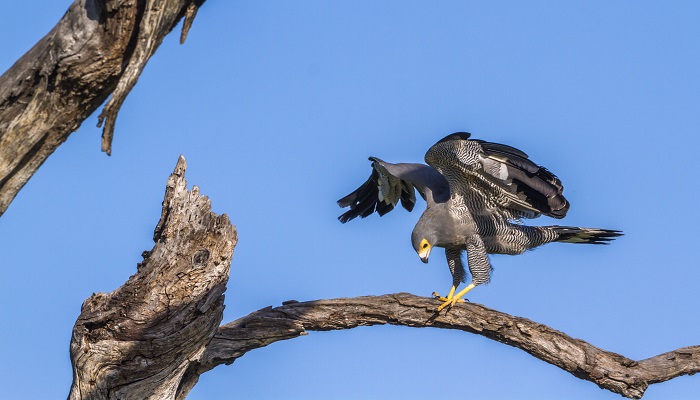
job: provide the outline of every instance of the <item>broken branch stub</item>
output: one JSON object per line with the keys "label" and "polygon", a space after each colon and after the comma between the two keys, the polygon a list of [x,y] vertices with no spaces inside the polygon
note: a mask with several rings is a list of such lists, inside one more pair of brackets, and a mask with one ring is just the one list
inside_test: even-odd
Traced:
{"label": "broken branch stub", "polygon": [[234,247],[237,241],[237,235],[227,216],[212,213],[209,198],[200,195],[197,187],[187,191],[185,176],[186,160],[181,156],[167,183],[161,218],[154,234],[155,244],[152,250],[144,253],[144,259],[138,266],[137,272],[121,287],[111,293],[94,294],[84,302],[81,313],[73,329],[70,352],[74,373],[69,399],[165,399],[174,398],[183,375],[191,363],[199,360],[218,327],[223,315],[224,297]]}

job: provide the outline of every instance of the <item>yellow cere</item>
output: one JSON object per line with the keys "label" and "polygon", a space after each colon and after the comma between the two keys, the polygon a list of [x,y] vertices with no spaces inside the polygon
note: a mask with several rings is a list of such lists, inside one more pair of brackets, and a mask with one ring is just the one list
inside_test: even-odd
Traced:
{"label": "yellow cere", "polygon": [[423,250],[424,250],[430,247],[430,245],[428,241],[424,238],[421,242],[420,245],[420,249]]}

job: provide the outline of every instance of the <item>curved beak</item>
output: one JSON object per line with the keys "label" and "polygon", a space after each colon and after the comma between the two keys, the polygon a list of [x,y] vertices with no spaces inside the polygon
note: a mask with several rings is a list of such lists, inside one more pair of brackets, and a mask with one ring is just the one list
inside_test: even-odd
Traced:
{"label": "curved beak", "polygon": [[420,252],[418,254],[420,258],[423,263],[428,263],[429,255],[432,247],[430,246],[429,246]]}

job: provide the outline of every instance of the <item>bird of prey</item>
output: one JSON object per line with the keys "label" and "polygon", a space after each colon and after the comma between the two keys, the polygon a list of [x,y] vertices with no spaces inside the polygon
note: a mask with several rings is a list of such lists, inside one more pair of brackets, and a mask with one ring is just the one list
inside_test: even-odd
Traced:
{"label": "bird of prey", "polygon": [[[391,211],[399,203],[410,212],[416,204],[415,188],[427,203],[427,207],[418,221],[412,233],[412,245],[422,261],[426,263],[433,247],[444,247],[447,261],[453,279],[452,286],[445,298],[433,293],[442,302],[437,311],[454,306],[465,294],[478,285],[489,282],[491,269],[488,254],[507,254],[514,255],[550,242],[606,244],[623,233],[616,230],[562,226],[527,226],[520,223],[523,218],[535,218],[543,214],[557,219],[564,218],[569,208],[569,203],[563,196],[563,186],[560,180],[545,168],[532,162],[524,152],[510,146],[473,139],[465,132],[457,132],[444,138],[432,146],[425,155],[427,165],[415,163],[389,163],[372,156],[372,173],[368,180],[356,190],[337,201],[340,208],[351,207],[338,218],[343,224],[357,217],[365,218],[376,211],[381,216]],[[455,294],[456,288],[467,278],[461,256],[464,250],[472,279],[470,284]]]}

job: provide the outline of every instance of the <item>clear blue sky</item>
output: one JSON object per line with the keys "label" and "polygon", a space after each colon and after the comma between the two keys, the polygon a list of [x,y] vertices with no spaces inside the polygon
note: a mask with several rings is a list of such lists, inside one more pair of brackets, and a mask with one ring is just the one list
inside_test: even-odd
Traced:
{"label": "clear blue sky", "polygon": [[[0,284],[0,386],[7,399],[65,398],[72,380],[68,351],[71,330],[83,300],[95,292],[111,292],[135,272],[142,250],[150,249],[166,181],[180,153],[188,158],[187,179],[212,199],[214,211],[228,214],[239,232],[226,299],[225,322],[283,301],[408,292],[420,295],[449,289],[450,275],[440,251],[423,265],[410,245],[410,232],[420,213],[400,211],[340,225],[335,201],[358,186],[369,176],[369,155],[395,162],[420,162],[429,145],[453,131],[469,131],[478,138],[517,146],[561,178],[572,209],[563,222],[543,218],[530,222],[622,229],[626,235],[609,247],[552,244],[520,256],[493,256],[493,282],[470,293],[469,300],[544,324],[636,360],[700,342],[697,245],[698,153],[700,142],[700,2],[597,1],[445,1],[209,1],[201,8],[185,46],[177,45],[178,33],[167,37],[120,111],[111,158],[99,151],[101,133],[94,114],[43,165],[0,219],[0,252],[3,256]],[[190,399],[351,399],[355,398],[592,399],[621,398],[513,348],[464,332],[394,327],[370,327],[341,332],[316,333],[251,352],[232,364],[204,374]],[[70,1],[25,0],[0,4],[0,70],[5,70],[49,30],[69,7]],[[700,378],[695,375],[652,386],[644,399],[691,399],[700,392]]]}

